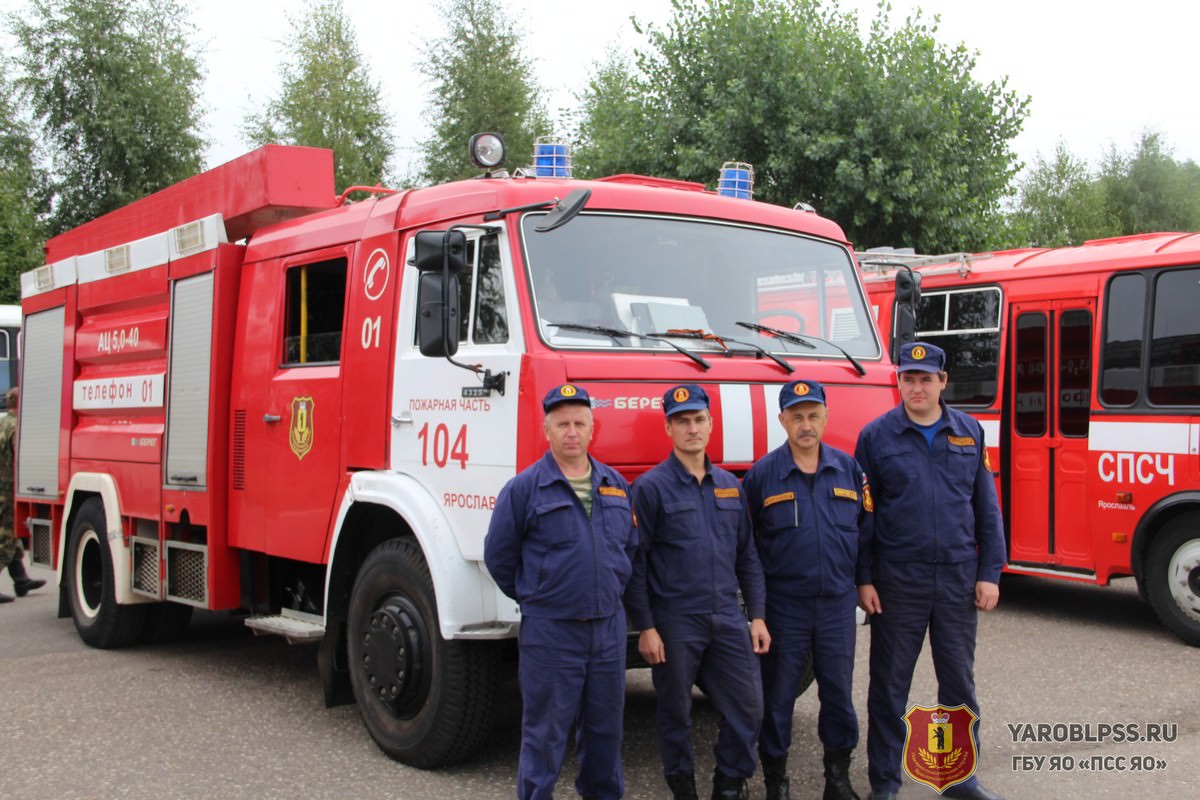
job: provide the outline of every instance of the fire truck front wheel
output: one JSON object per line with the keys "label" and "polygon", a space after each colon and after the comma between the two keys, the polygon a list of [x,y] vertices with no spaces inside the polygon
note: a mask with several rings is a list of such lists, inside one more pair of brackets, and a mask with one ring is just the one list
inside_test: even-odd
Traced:
{"label": "fire truck front wheel", "polygon": [[440,635],[435,597],[429,570],[418,545],[411,539],[394,539],[379,545],[367,556],[354,582],[348,615],[347,638],[351,684],[365,724],[376,743],[389,757],[418,768],[436,768],[466,759],[482,746],[491,729],[495,703],[499,651],[493,643],[446,640]]}
{"label": "fire truck front wheel", "polygon": [[79,636],[88,645],[99,648],[117,648],[133,643],[141,635],[145,621],[145,607],[140,605],[119,605],[115,598],[115,581],[111,552],[105,535],[106,523],[103,505],[98,498],[90,498],[82,504],[72,525],[66,565],[67,589],[72,616]]}
{"label": "fire truck front wheel", "polygon": [[1171,520],[1151,544],[1146,566],[1145,582],[1151,604],[1165,626],[1191,646],[1200,646],[1200,514],[1190,513]]}

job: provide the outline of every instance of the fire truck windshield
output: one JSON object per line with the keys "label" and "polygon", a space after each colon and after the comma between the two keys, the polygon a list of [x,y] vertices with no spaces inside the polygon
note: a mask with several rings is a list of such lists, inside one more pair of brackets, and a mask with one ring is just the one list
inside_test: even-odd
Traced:
{"label": "fire truck windshield", "polygon": [[[579,349],[661,349],[675,346],[663,336],[672,331],[689,332],[671,340],[691,351],[763,349],[792,357],[879,357],[880,349],[850,255],[841,245],[797,234],[725,223],[648,216],[584,213],[569,224],[547,234],[533,230],[544,214],[528,214],[522,222],[524,247],[541,337],[552,347]],[[774,336],[772,330],[809,336],[802,344],[788,337]],[[748,331],[744,321],[759,323]]]}

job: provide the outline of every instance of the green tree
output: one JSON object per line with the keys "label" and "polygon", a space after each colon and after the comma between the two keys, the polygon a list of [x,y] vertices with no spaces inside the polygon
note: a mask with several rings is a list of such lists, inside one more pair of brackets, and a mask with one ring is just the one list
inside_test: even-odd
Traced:
{"label": "green tree", "polygon": [[1145,131],[1129,155],[1121,154],[1114,145],[1104,158],[1098,181],[1106,200],[1108,211],[1117,221],[1116,228],[1120,235],[1157,231],[1200,231],[1200,167],[1192,160],[1177,162],[1158,131]]}
{"label": "green tree", "polygon": [[42,264],[40,245],[42,240],[39,213],[44,210],[44,179],[35,166],[35,145],[26,121],[20,116],[14,88],[5,71],[4,63],[0,60],[0,303],[16,303],[19,299],[19,275]]}
{"label": "green tree", "polygon": [[521,165],[531,163],[535,137],[550,132],[549,118],[529,60],[524,54],[519,36],[509,30],[512,26],[507,11],[498,0],[451,0],[440,7],[441,16],[450,22],[447,35],[436,41],[420,70],[433,82],[432,98],[426,114],[434,133],[420,144],[421,179],[434,184],[479,174],[467,158],[467,143],[472,134],[491,130],[503,134],[510,164]]}
{"label": "green tree", "polygon": [[756,198],[789,206],[803,200],[839,222],[860,246],[907,245],[926,251],[984,247],[1000,235],[999,208],[1019,165],[1010,145],[1026,117],[1028,101],[1008,90],[1003,81],[983,85],[972,77],[976,56],[963,46],[949,47],[936,41],[936,19],[929,25],[917,14],[893,29],[886,3],[881,3],[866,38],[861,35],[856,14],[819,0],[673,0],[674,16],[663,31],[648,27],[649,45],[624,72],[620,60],[609,59],[584,93],[577,160],[581,174],[644,171],[712,184],[723,160],[748,161],[756,168]]}
{"label": "green tree", "polygon": [[390,163],[394,152],[390,117],[384,107],[379,84],[373,79],[357,45],[356,37],[340,0],[313,0],[304,16],[291,20],[290,57],[280,66],[281,90],[261,114],[248,116],[243,135],[250,144],[285,143],[328,148],[334,151],[335,181],[338,192],[352,185],[372,185],[389,180]]}
{"label": "green tree", "polygon": [[175,0],[136,0],[124,4],[107,0],[30,0],[26,13],[9,15],[9,23],[17,41],[18,86],[40,130],[40,140],[49,155],[53,206],[48,233],[58,233],[192,175],[201,168],[203,147],[198,102],[203,75],[189,36],[193,30],[185,6]]}
{"label": "green tree", "polygon": [[1072,155],[1064,142],[1058,141],[1052,160],[1046,160],[1039,154],[1033,167],[1020,183],[1017,208],[1013,215],[1013,231],[1008,243],[1014,246],[1029,246],[1057,247],[1082,244],[1086,240],[1118,235],[1117,221],[1109,212],[1103,190],[1085,161]]}

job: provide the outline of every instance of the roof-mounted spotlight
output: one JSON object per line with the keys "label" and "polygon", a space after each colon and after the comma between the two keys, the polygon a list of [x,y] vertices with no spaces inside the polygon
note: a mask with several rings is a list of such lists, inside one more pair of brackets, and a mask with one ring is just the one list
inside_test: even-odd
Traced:
{"label": "roof-mounted spotlight", "polygon": [[469,155],[472,164],[479,168],[491,170],[499,166],[504,162],[505,152],[503,137],[497,133],[480,133],[472,136],[469,142]]}

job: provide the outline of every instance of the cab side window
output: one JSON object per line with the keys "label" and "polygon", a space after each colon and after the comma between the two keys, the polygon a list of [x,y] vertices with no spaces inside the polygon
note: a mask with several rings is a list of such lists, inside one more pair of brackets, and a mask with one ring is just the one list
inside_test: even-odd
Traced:
{"label": "cab side window", "polygon": [[467,272],[458,276],[459,296],[459,341],[463,344],[494,344],[507,342],[509,336],[502,264],[498,238],[495,234],[468,240],[466,258],[470,268]]}
{"label": "cab side window", "polygon": [[281,361],[284,366],[338,363],[340,359],[341,338],[345,305],[347,261],[344,257],[325,261],[291,267],[286,272],[286,291],[284,350]]}

